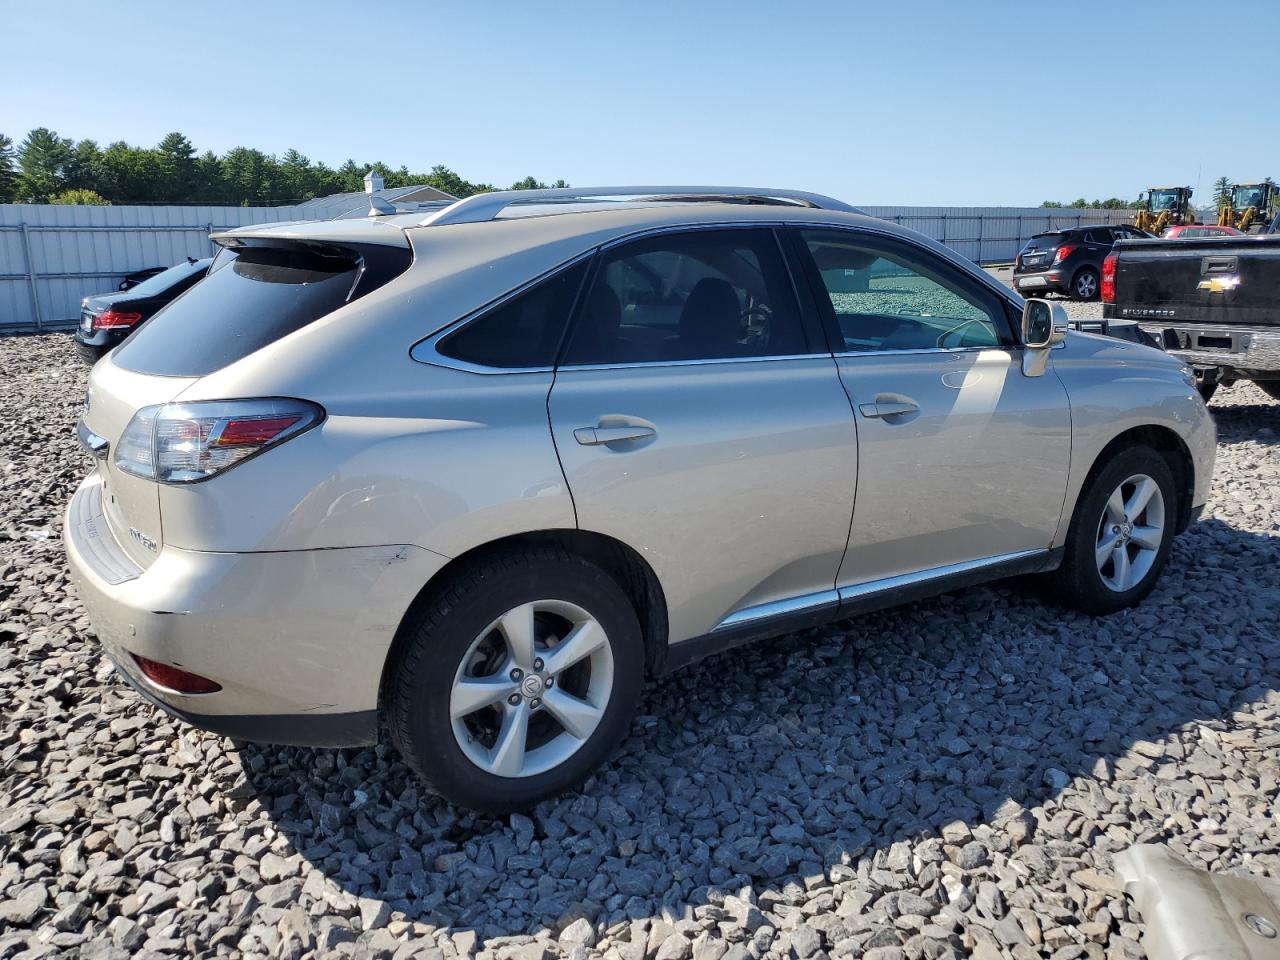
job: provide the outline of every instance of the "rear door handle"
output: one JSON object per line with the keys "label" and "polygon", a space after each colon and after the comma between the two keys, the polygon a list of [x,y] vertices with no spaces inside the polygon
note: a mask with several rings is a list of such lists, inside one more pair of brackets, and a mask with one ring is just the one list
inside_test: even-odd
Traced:
{"label": "rear door handle", "polygon": [[885,418],[915,413],[919,411],[919,406],[911,401],[901,401],[879,400],[872,403],[863,403],[859,405],[859,410],[865,418]]}
{"label": "rear door handle", "polygon": [[623,441],[647,439],[656,436],[656,432],[654,428],[642,425],[625,425],[621,426],[607,426],[585,427],[574,429],[575,438],[579,444],[589,446],[607,444]]}

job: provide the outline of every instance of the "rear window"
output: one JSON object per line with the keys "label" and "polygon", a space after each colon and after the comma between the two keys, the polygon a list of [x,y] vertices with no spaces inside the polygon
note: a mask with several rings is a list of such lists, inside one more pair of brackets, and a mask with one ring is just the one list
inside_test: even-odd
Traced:
{"label": "rear window", "polygon": [[1026,244],[1023,249],[1023,252],[1050,250],[1055,249],[1060,245],[1063,239],[1063,234],[1059,233],[1050,233],[1033,236]]}
{"label": "rear window", "polygon": [[144,297],[153,296],[163,293],[172,287],[196,274],[204,271],[211,261],[207,260],[184,261],[161,272],[134,286],[128,291],[131,296]]}
{"label": "rear window", "polygon": [[390,278],[408,266],[408,252],[387,248],[377,256],[402,261],[392,272],[384,261],[371,270],[357,250],[333,248],[285,247],[251,247],[223,251],[207,277],[145,323],[114,352],[114,363],[135,372],[163,376],[200,377],[222,368],[311,323]]}

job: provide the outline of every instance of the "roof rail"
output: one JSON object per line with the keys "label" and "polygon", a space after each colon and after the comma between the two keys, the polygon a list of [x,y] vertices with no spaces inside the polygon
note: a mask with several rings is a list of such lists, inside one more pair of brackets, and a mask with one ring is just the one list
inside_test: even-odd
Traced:
{"label": "roof rail", "polygon": [[667,201],[778,204],[857,213],[857,209],[841,201],[821,195],[802,191],[768,188],[747,188],[704,186],[615,186],[586,188],[559,188],[501,191],[476,194],[458,201],[422,220],[420,226],[484,222],[495,219],[507,206],[520,204],[571,203],[610,198]]}

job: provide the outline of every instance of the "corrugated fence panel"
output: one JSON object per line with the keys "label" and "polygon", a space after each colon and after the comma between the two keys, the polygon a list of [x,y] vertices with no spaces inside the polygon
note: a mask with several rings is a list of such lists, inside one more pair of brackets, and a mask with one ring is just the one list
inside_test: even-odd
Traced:
{"label": "corrugated fence panel", "polygon": [[145,206],[87,206],[4,204],[0,206],[0,330],[62,323],[78,317],[80,301],[87,295],[114,290],[126,274],[149,267],[168,266],[188,257],[208,257],[213,250],[208,233],[230,227],[297,218],[293,207]]}
{"label": "corrugated fence panel", "polygon": [[1136,211],[1131,209],[1109,210],[1086,208],[1023,208],[1001,207],[977,208],[947,207],[874,207],[862,206],[862,210],[870,215],[889,220],[942,242],[964,256],[981,264],[1011,262],[1027,240],[1038,233],[1096,223],[1113,224],[1132,223]]}
{"label": "corrugated fence panel", "polygon": [[[83,296],[114,290],[127,273],[150,267],[171,265],[187,256],[204,257],[212,253],[209,232],[234,226],[295,219],[307,216],[295,207],[137,206],[93,207],[89,206],[0,204],[0,330],[33,327],[75,320]],[[1092,223],[1131,223],[1135,210],[942,207],[862,207],[866,213],[895,222],[944,243],[963,256],[982,264],[1012,261],[1026,241],[1037,233]]]}

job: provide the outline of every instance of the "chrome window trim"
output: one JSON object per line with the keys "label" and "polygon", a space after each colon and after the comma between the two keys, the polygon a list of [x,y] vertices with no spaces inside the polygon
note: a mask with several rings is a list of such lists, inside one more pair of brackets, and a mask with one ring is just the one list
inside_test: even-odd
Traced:
{"label": "chrome window trim", "polygon": [[838,592],[833,589],[815,593],[792,597],[740,609],[724,618],[711,629],[713,633],[790,614],[836,606],[840,600]]}
{"label": "chrome window trim", "polygon": [[838,586],[837,591],[842,602],[865,597],[898,588],[945,578],[1035,556],[1048,555],[1051,551],[1045,547],[1026,550],[935,567],[896,576]]}
{"label": "chrome window trim", "polygon": [[704,359],[668,360],[624,362],[604,364],[562,365],[556,368],[559,375],[579,371],[590,371],[624,369],[673,367],[770,362],[781,362],[801,360],[831,360],[831,354],[823,352],[819,353],[794,355],[777,355]]}
{"label": "chrome window trim", "polygon": [[845,351],[832,354],[837,359],[848,359],[866,357],[917,355],[978,353],[990,351],[1009,353],[1024,350],[1021,344],[1013,346],[999,345],[994,346],[974,347],[940,348],[882,349],[863,351]]}
{"label": "chrome window trim", "polygon": [[[1015,340],[1013,344],[975,348],[923,348],[914,350],[817,352],[796,355],[666,361],[644,361],[627,363],[539,366],[511,368],[486,366],[449,357],[438,351],[439,342],[465,325],[480,318],[559,272],[620,245],[662,234],[725,229],[827,229],[886,238],[906,244],[922,254],[938,256],[966,275],[978,281],[1015,311],[1020,312],[1021,307],[1011,292],[979,267],[944,247],[945,255],[915,240],[903,228],[885,229],[869,218],[867,223],[852,224],[815,218],[803,220],[780,220],[772,219],[670,223],[641,228],[603,242],[563,262],[412,344],[409,351],[411,359],[424,364],[484,375],[539,374],[575,370],[604,370],[787,360],[834,356],[838,358],[947,352],[956,353],[995,349],[1020,350],[1024,345],[1016,341],[1017,332],[1010,323]],[[780,254],[790,267],[784,250]]]}

